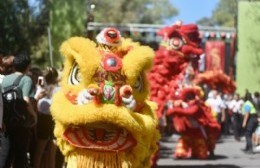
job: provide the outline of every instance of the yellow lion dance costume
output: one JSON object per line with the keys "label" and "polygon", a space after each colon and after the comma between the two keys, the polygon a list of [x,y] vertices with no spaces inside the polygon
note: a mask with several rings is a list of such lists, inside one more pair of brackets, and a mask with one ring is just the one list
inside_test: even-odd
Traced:
{"label": "yellow lion dance costume", "polygon": [[151,166],[151,159],[157,148],[157,143],[159,139],[159,134],[157,128],[157,119],[154,112],[156,107],[153,102],[148,101],[149,88],[145,72],[151,67],[154,53],[151,48],[134,43],[129,39],[123,39],[117,29],[111,28],[105,28],[97,37],[97,44],[89,39],[78,37],[71,38],[63,43],[60,49],[61,53],[65,56],[64,69],[61,84],[61,89],[54,95],[51,110],[52,115],[55,122],[55,128],[54,133],[57,139],[57,143],[65,157],[67,164],[67,168],[147,168]]}

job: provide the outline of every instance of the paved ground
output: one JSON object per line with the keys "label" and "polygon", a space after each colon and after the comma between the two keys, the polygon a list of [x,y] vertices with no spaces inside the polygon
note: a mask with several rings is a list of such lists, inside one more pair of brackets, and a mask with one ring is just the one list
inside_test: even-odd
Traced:
{"label": "paved ground", "polygon": [[176,160],[172,159],[172,153],[175,149],[176,143],[178,136],[174,135],[170,137],[162,138],[161,144],[160,157],[158,161],[158,168],[260,168],[260,151],[255,151],[255,154],[251,155],[245,154],[240,150],[245,147],[245,139],[239,142],[235,141],[232,136],[225,137],[219,142],[217,144],[215,152],[216,157],[212,160],[196,160],[192,159],[186,160]]}

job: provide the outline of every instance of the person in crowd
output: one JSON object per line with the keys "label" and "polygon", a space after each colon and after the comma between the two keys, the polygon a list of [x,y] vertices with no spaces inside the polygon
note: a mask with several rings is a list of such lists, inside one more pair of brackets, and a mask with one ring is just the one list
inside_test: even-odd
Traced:
{"label": "person in crowd", "polygon": [[260,116],[260,94],[257,90],[256,92],[254,92],[253,102],[254,102],[255,107],[257,111],[258,116]]}
{"label": "person in crowd", "polygon": [[31,103],[30,98],[34,96],[33,84],[31,78],[28,76],[26,74],[29,68],[31,61],[28,55],[20,54],[15,56],[13,61],[13,65],[15,72],[9,75],[6,75],[3,80],[2,85],[3,88],[11,86],[18,77],[18,76],[23,75],[19,83],[18,87],[22,92],[22,96],[27,105],[26,110],[28,114],[28,117],[26,117],[21,125],[14,124],[10,125],[7,131],[10,143],[10,147],[8,157],[6,162],[5,167],[21,168],[25,168],[27,165],[27,153],[29,142],[30,135],[30,131],[31,127],[35,125],[37,121],[37,117],[34,111]]}
{"label": "person in crowd", "polygon": [[[4,167],[8,155],[9,149],[9,139],[6,133],[6,128],[3,122],[3,107],[2,96],[0,96],[0,139],[1,143],[0,154],[0,168]],[[5,56],[4,52],[0,48],[0,87],[5,76],[13,72],[13,64],[14,56],[11,55]],[[0,88],[1,90],[1,86]]]}
{"label": "person in crowd", "polygon": [[4,75],[6,75],[10,74],[14,72],[13,61],[15,57],[11,54],[7,55],[2,58],[2,66],[3,70],[2,71]]}
{"label": "person in crowd", "polygon": [[258,125],[256,130],[253,134],[252,140],[253,142],[254,147],[255,145],[255,150],[258,151],[260,151],[260,118],[258,118]]}
{"label": "person in crowd", "polygon": [[[4,55],[3,51],[2,51],[0,47],[0,83],[1,85],[4,75],[3,74],[3,70],[2,59]],[[3,103],[2,96],[0,96],[0,127],[2,130],[2,125],[3,111]],[[0,90],[1,92],[1,88],[0,86]]]}
{"label": "person in crowd", "polygon": [[223,124],[225,120],[225,106],[221,97],[219,96],[218,91],[214,90],[213,90],[209,92],[208,97],[206,100],[206,104],[209,105],[216,114],[217,116],[217,121],[218,121],[220,125],[221,123],[221,127],[223,130]]}
{"label": "person in crowd", "polygon": [[223,101],[225,105],[225,115],[224,130],[224,135],[231,135],[232,131],[233,131],[231,125],[231,120],[232,112],[231,108],[230,108],[233,97],[231,94],[224,94],[223,99]]}
{"label": "person in crowd", "polygon": [[[2,96],[0,96],[0,139],[1,143],[0,154],[0,167],[3,167],[7,156],[7,152],[9,147],[9,141],[7,137],[5,136],[5,132],[3,122],[3,103]],[[0,49],[0,91],[1,89],[1,84],[4,77],[4,69],[2,61],[4,55],[3,50]]]}
{"label": "person in crowd", "polygon": [[226,124],[227,118],[227,106],[224,100],[223,95],[221,92],[217,91],[217,95],[216,98],[218,103],[219,101],[219,107],[221,111],[221,116],[222,117],[218,118],[218,120],[221,125],[221,134],[225,135],[227,134],[226,129],[227,131],[226,127],[227,128]]}
{"label": "person in crowd", "polygon": [[244,103],[242,108],[243,112],[244,115],[243,120],[242,126],[245,130],[246,146],[245,149],[243,149],[244,152],[248,154],[253,154],[253,147],[252,140],[252,136],[256,129],[258,125],[257,114],[256,109],[254,105],[252,97],[250,93],[246,93],[246,94],[244,98],[245,103]]}
{"label": "person in crowd", "polygon": [[[48,67],[46,72],[44,76],[40,76],[38,79],[36,97],[43,92],[45,93],[45,96],[39,99],[37,103],[38,114],[39,118],[38,117],[37,132],[37,139],[34,159],[33,163],[33,167],[35,168],[39,168],[42,166],[48,168],[55,168],[56,145],[54,139],[53,133],[54,129],[54,123],[50,114],[50,107],[52,99],[52,95],[56,92],[59,87],[58,86],[58,73],[56,69],[52,67]],[[48,153],[45,156],[44,153]],[[48,161],[45,160],[47,159]]]}
{"label": "person in crowd", "polygon": [[255,148],[256,151],[260,151],[260,95],[259,91],[255,91],[254,93],[254,97],[253,98],[254,104],[256,108],[258,119],[258,126],[256,130],[253,134],[253,138],[252,136],[253,141],[253,145],[257,146]]}
{"label": "person in crowd", "polygon": [[233,98],[229,105],[229,109],[232,110],[232,123],[234,132],[234,136],[235,140],[240,141],[240,137],[242,136],[242,121],[243,117],[242,112],[242,107],[244,103],[243,99],[240,98],[240,94],[239,93],[235,93],[237,94],[234,94]]}
{"label": "person in crowd", "polygon": [[[29,149],[28,148],[29,154],[29,160],[30,166],[34,167],[33,166],[33,162],[35,154],[34,154],[36,146],[37,134],[37,125],[35,125],[31,130],[31,135]],[[42,69],[41,69],[38,67],[31,67],[27,74],[27,75],[31,77],[33,84],[34,89],[36,90],[37,86],[38,77],[43,75]],[[43,93],[37,95],[37,97],[35,96],[30,98],[33,105],[34,111],[37,112],[37,101],[45,95],[45,92],[41,92]]]}
{"label": "person in crowd", "polygon": [[[3,61],[4,53],[2,49],[0,47],[0,84],[1,84],[4,77],[4,68]],[[2,96],[0,96],[0,124],[1,131],[2,133],[3,124],[2,126],[3,112],[3,105]],[[1,90],[1,86],[0,88]]]}

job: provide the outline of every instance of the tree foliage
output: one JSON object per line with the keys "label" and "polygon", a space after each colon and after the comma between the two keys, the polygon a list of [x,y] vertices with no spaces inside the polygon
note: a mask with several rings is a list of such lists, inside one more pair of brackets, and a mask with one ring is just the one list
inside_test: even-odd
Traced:
{"label": "tree foliage", "polygon": [[[37,59],[34,58],[34,54],[32,48],[35,45],[39,45],[40,40],[42,36],[46,35],[46,27],[48,26],[49,20],[47,4],[47,0],[35,0],[33,1],[39,5],[35,6],[33,4],[29,4],[29,0],[6,0],[4,1],[0,1],[0,47],[7,53],[14,54],[19,52],[23,52],[31,55],[33,61],[37,63]],[[46,48],[42,49],[42,50],[46,51]]]}
{"label": "tree foliage", "polygon": [[[52,0],[51,19],[51,25],[53,44],[54,61],[56,65],[61,65],[61,58],[58,51],[59,47],[64,40],[72,36],[85,36],[85,29],[87,25],[87,21],[91,21],[107,23],[162,23],[163,20],[173,16],[177,14],[177,10],[172,6],[168,0],[107,0],[103,1],[97,0],[79,0],[75,1],[67,0]],[[95,8],[91,8],[90,5],[95,5]]]}
{"label": "tree foliage", "polygon": [[84,36],[86,20],[87,13],[86,9],[87,5],[86,4],[86,0],[53,0],[52,2],[51,13],[51,29],[53,49],[53,56],[54,64],[59,67],[61,66],[62,58],[59,53],[59,48],[62,42],[72,36]]}
{"label": "tree foliage", "polygon": [[238,4],[238,0],[220,0],[220,1],[216,8],[213,12],[211,17],[207,18],[208,17],[205,17],[199,20],[197,23],[201,25],[208,26],[216,26],[231,27],[235,27],[236,25],[236,19],[238,10],[237,6]]}
{"label": "tree foliage", "polygon": [[94,12],[95,20],[96,22],[113,23],[140,23],[159,24],[163,23],[163,20],[170,18],[178,14],[178,10],[171,4],[169,0],[105,0],[107,1],[92,0],[92,3],[96,5]]}
{"label": "tree foliage", "polygon": [[[90,16],[93,16],[94,21],[106,23],[141,23],[160,24],[165,20],[178,14],[177,9],[172,6],[169,0],[97,0],[0,0],[0,48],[1,48],[12,53],[23,52],[30,54],[33,62],[33,64],[43,67],[50,64],[49,51],[49,46],[47,28],[51,27],[51,35],[53,50],[52,49],[54,64],[57,68],[61,66],[62,58],[59,53],[59,48],[62,42],[72,36],[84,36],[86,27],[88,21],[92,21]],[[95,5],[95,9],[90,8],[91,3]]]}

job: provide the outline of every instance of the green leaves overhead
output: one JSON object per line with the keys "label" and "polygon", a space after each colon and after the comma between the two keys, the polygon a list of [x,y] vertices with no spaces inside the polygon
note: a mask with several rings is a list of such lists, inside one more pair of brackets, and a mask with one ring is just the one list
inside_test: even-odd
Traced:
{"label": "green leaves overhead", "polygon": [[59,53],[59,48],[62,42],[72,36],[84,36],[86,21],[87,9],[86,0],[53,0],[52,3],[50,24],[51,26],[52,41],[53,47],[53,57],[54,63],[55,65],[60,67],[62,63],[62,58]]}
{"label": "green leaves overhead", "polygon": [[[30,54],[34,64],[39,59],[34,57],[34,50],[32,50],[32,47],[40,46],[37,48],[37,52],[44,51],[40,55],[42,61],[46,53],[48,54],[48,48],[43,48],[44,45],[41,45],[44,34],[46,36],[47,32],[47,28],[49,23],[49,13],[48,0],[36,0],[32,1],[24,0],[4,0],[0,2],[0,47],[8,54],[13,54],[21,52],[25,53]],[[40,51],[38,50],[40,47]]]}
{"label": "green leaves overhead", "polygon": [[220,0],[220,1],[216,8],[213,12],[211,17],[207,18],[208,17],[200,19],[197,23],[204,26],[216,26],[231,27],[235,27],[236,25],[237,9],[238,11],[237,5],[238,1],[236,0]]}
{"label": "green leaves overhead", "polygon": [[[54,66],[58,68],[62,66],[62,58],[59,53],[59,48],[62,42],[72,36],[86,36],[86,31],[87,21],[91,21],[107,23],[138,23],[161,24],[165,20],[177,15],[178,11],[170,2],[170,0],[0,0],[0,47],[7,52],[11,53],[26,52],[31,56],[33,64],[41,67],[50,66],[48,34],[47,29],[49,26],[51,29],[51,37],[52,41]],[[95,8],[90,8],[91,4],[93,6],[94,3]]]}
{"label": "green leaves overhead", "polygon": [[92,3],[94,3],[96,7],[95,6],[94,12],[95,20],[96,22],[113,23],[140,23],[159,24],[163,23],[164,20],[172,17],[177,15],[178,14],[178,10],[171,4],[169,0],[107,0],[103,1],[97,0],[93,0]]}

